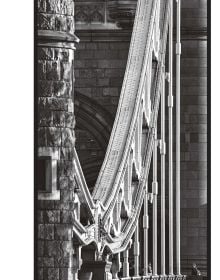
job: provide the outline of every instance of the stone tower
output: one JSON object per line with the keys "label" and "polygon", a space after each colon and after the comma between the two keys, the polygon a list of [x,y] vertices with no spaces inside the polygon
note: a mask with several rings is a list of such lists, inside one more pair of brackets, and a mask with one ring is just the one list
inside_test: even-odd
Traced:
{"label": "stone tower", "polygon": [[77,202],[74,193],[74,178],[73,157],[75,140],[74,131],[75,122],[74,115],[73,97],[74,89],[74,73],[73,68],[75,44],[78,40],[74,33],[74,2],[69,0],[38,0],[37,11],[37,61],[38,65],[37,82],[37,97],[38,105],[37,120],[38,124],[37,129],[38,134],[36,167],[37,175],[37,204],[38,212],[37,223],[38,227],[37,236],[37,262],[38,280],[42,279],[47,280],[74,279],[75,270],[78,264],[74,261],[74,254],[77,254],[77,250],[74,250],[71,233],[71,225],[77,213]]}

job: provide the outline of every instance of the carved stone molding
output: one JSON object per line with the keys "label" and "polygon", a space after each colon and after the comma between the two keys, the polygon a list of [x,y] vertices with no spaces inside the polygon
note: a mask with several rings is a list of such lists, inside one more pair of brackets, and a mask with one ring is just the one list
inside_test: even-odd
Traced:
{"label": "carved stone molding", "polygon": [[109,15],[112,19],[116,21],[118,26],[124,28],[131,28],[133,25],[136,9],[137,4],[137,0],[110,0],[109,2],[108,0],[108,5]]}
{"label": "carved stone molding", "polygon": [[85,2],[81,3],[77,2],[75,4],[75,22],[78,23],[88,24],[93,23],[97,24],[98,23],[104,23],[105,21],[105,3],[98,1],[100,2],[92,2],[94,3],[89,2]]}

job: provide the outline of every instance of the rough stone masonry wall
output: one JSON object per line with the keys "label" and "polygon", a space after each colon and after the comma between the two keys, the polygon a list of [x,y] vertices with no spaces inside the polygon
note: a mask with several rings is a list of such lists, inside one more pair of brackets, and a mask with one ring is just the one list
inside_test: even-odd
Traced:
{"label": "rough stone masonry wall", "polygon": [[74,218],[74,185],[73,180],[74,172],[72,163],[73,155],[73,150],[75,139],[73,130],[74,126],[73,103],[72,97],[73,87],[73,68],[74,50],[70,47],[59,44],[59,37],[56,43],[48,39],[48,31],[52,31],[53,36],[57,36],[54,31],[74,33],[74,10],[73,1],[64,0],[56,1],[38,0],[38,16],[37,23],[38,29],[44,37],[42,40],[38,37],[38,46],[37,61],[38,65],[37,82],[38,114],[38,148],[51,149],[51,151],[58,152],[59,157],[57,161],[57,190],[60,191],[60,200],[37,200],[37,222],[38,226],[37,237],[37,264],[38,280],[67,280],[73,273],[71,266],[73,251],[71,237],[71,228]]}

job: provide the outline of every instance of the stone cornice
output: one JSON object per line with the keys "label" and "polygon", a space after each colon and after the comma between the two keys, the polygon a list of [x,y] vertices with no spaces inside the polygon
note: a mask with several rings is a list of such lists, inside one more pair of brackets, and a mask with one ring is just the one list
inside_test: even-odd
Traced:
{"label": "stone cornice", "polygon": [[[81,39],[79,40],[84,42],[88,41],[99,42],[105,41],[106,42],[118,41],[123,42],[130,42],[132,30],[128,29],[99,29],[94,27],[93,29],[84,29],[80,28],[79,30],[76,26],[76,34]],[[198,29],[194,28],[189,29],[183,28],[182,27],[181,34],[181,40],[207,40],[207,29],[206,27]],[[174,42],[175,40],[175,28],[174,30]]]}

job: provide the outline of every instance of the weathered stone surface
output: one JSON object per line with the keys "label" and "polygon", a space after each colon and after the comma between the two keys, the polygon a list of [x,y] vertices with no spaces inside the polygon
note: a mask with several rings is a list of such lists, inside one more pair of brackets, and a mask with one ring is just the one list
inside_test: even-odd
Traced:
{"label": "weathered stone surface", "polygon": [[59,128],[49,127],[47,128],[46,129],[46,140],[47,146],[61,146],[61,130]]}
{"label": "weathered stone surface", "polygon": [[43,224],[39,224],[38,227],[38,239],[42,239],[43,241],[44,237],[44,225]]}
{"label": "weathered stone surface", "polygon": [[48,271],[48,280],[59,280],[59,269],[57,268],[49,268]]}
{"label": "weathered stone surface", "polygon": [[61,75],[60,62],[58,61],[47,61],[46,64],[46,76],[47,80],[60,80]]}
{"label": "weathered stone surface", "polygon": [[42,200],[38,200],[37,202],[37,206],[39,210],[49,210],[54,209],[54,202],[56,201],[50,200],[46,200],[48,201]]}
{"label": "weathered stone surface", "polygon": [[65,128],[63,129],[62,130],[62,146],[65,147],[70,147],[68,148],[74,147],[75,142],[75,138],[73,130],[69,128]]}
{"label": "weathered stone surface", "polygon": [[45,211],[44,213],[44,217],[45,223],[60,223],[60,211],[56,210],[51,210],[53,211]]}
{"label": "weathered stone surface", "polygon": [[61,65],[61,79],[67,81],[71,80],[73,73],[72,63],[70,62],[62,62]]}
{"label": "weathered stone surface", "polygon": [[53,112],[53,126],[57,127],[61,127],[65,126],[65,114],[63,112],[59,112],[59,111],[57,112]]}
{"label": "weathered stone surface", "polygon": [[44,221],[44,212],[39,210],[37,212],[37,222],[39,223],[43,223]]}
{"label": "weathered stone surface", "polygon": [[45,80],[46,78],[46,66],[45,62],[39,61],[38,62],[38,67],[37,65],[38,73],[39,80]]}
{"label": "weathered stone surface", "polygon": [[60,246],[61,246],[61,242],[59,241],[45,241],[45,256],[54,257],[58,258],[62,256],[63,253]]}
{"label": "weathered stone surface", "polygon": [[71,91],[72,89],[71,84],[63,81],[58,81],[53,83],[54,87],[54,96],[59,97],[70,97],[71,95]]}
{"label": "weathered stone surface", "polygon": [[68,279],[68,268],[64,268],[60,270],[60,280],[64,280]]}
{"label": "weathered stone surface", "polygon": [[38,266],[41,267],[54,267],[54,258],[43,257],[39,257],[41,258],[38,258]]}
{"label": "weathered stone surface", "polygon": [[45,279],[44,276],[44,269],[39,267],[37,270],[37,274],[38,280],[44,280]]}
{"label": "weathered stone surface", "polygon": [[67,278],[62,278],[64,277],[63,270],[66,270],[64,269],[69,267],[69,257],[62,257],[64,258],[55,259],[55,267],[60,267],[60,279],[69,279]]}
{"label": "weathered stone surface", "polygon": [[44,110],[40,110],[38,116],[38,122],[39,126],[44,126],[42,127],[48,126],[48,127],[52,125],[53,123],[53,117],[51,112]]}
{"label": "weathered stone surface", "polygon": [[55,240],[67,240],[65,241],[71,240],[71,227],[66,225],[62,225],[63,224],[59,225],[55,225],[55,236],[54,234]]}
{"label": "weathered stone surface", "polygon": [[54,225],[49,224],[45,224],[44,227],[44,239],[47,240],[53,240],[54,238]]}
{"label": "weathered stone surface", "polygon": [[44,256],[44,241],[38,240],[37,243],[37,253],[38,257],[40,257]]}
{"label": "weathered stone surface", "polygon": [[61,177],[58,179],[59,185],[59,189],[64,190],[62,189],[67,189],[69,185],[69,181],[68,177]]}
{"label": "weathered stone surface", "polygon": [[38,81],[38,95],[40,98],[40,96],[44,97],[48,96],[46,97],[51,97],[53,94],[53,83],[50,81]]}
{"label": "weathered stone surface", "polygon": [[38,49],[37,56],[39,60],[47,60],[51,61],[54,60],[54,49],[52,48],[47,48],[39,47]]}
{"label": "weathered stone surface", "polygon": [[75,219],[74,216],[74,215],[73,211],[67,211],[63,210],[65,211],[61,211],[61,222],[65,224],[65,223],[68,224],[73,224]]}

